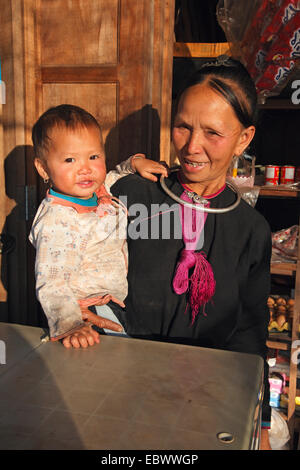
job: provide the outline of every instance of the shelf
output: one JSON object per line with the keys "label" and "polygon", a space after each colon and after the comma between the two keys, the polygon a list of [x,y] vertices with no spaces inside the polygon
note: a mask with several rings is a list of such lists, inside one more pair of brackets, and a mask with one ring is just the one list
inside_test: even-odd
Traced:
{"label": "shelf", "polygon": [[272,197],[287,197],[296,198],[300,197],[300,189],[290,189],[286,186],[284,185],[279,185],[274,187],[266,186],[261,186],[259,196]]}
{"label": "shelf", "polygon": [[271,264],[271,274],[286,275],[291,276],[295,274],[297,269],[297,263],[287,262],[283,262],[285,263],[275,263]]}
{"label": "shelf", "polygon": [[276,98],[268,98],[265,103],[261,103],[257,106],[262,109],[282,109],[295,110],[299,110],[300,108],[300,104],[295,104],[290,100],[292,99]]}
{"label": "shelf", "polygon": [[[290,351],[291,349],[291,340],[290,340],[287,342],[272,340],[270,336],[266,343],[267,347],[270,349],[275,349],[285,351]],[[293,353],[298,353],[298,355],[300,351],[300,347],[296,347],[298,348],[293,348]]]}
{"label": "shelf", "polygon": [[267,338],[271,341],[284,341],[288,343],[292,342],[291,341],[290,331],[285,331],[283,332],[271,330],[269,333],[269,338]]}
{"label": "shelf", "polygon": [[269,339],[268,339],[266,344],[269,349],[287,350],[291,349],[290,348],[289,344],[287,343],[282,342]]}
{"label": "shelf", "polygon": [[229,43],[187,43],[175,42],[174,45],[173,57],[183,57],[206,58],[214,58],[220,55],[225,54],[229,55]]}

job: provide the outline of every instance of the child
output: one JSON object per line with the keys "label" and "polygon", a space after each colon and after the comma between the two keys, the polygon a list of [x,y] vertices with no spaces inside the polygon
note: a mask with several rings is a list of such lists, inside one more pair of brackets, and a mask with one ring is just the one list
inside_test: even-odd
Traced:
{"label": "child", "polygon": [[37,211],[29,237],[36,250],[36,293],[48,320],[51,341],[64,338],[63,343],[66,347],[86,347],[99,341],[99,334],[85,321],[89,316],[88,306],[110,304],[117,323],[99,321],[99,325],[117,331],[122,331],[125,324],[124,300],[127,294],[127,263],[128,257],[126,241],[127,214],[126,209],[118,200],[110,195],[109,189],[117,179],[138,169],[141,175],[153,179],[152,173],[166,173],[165,167],[157,162],[147,160],[140,154],[135,155],[106,175],[105,155],[100,126],[94,117],[86,111],[74,105],[60,105],[45,112],[33,126],[32,137],[35,153],[35,167],[45,183],[50,182],[50,188]]}

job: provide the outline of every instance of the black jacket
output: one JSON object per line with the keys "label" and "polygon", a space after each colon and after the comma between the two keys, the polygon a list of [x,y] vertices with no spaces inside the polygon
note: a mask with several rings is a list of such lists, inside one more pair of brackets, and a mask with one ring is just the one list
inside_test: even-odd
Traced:
{"label": "black jacket", "polygon": [[[216,290],[212,301],[205,306],[206,315],[200,312],[192,326],[187,294],[178,295],[173,291],[172,284],[175,269],[180,252],[184,246],[182,239],[178,237],[178,204],[163,191],[159,182],[154,183],[137,175],[130,175],[119,180],[111,189],[112,193],[126,202],[129,210],[128,240],[129,254],[129,269],[128,273],[129,293],[126,301],[127,331],[130,335],[220,349],[257,354],[266,359],[269,315],[267,303],[270,287],[271,234],[269,226],[264,217],[242,200],[235,210],[222,214],[208,214],[204,228],[204,244],[202,249],[213,269],[216,282]],[[210,200],[210,207],[223,207],[232,204],[237,196],[227,187],[222,193]],[[179,182],[175,172],[165,182],[179,197],[184,189]],[[265,360],[265,398],[266,410],[263,419],[268,422],[270,415],[270,410],[268,406],[269,394],[267,365]],[[171,221],[170,236],[166,235],[166,227],[170,226]]]}

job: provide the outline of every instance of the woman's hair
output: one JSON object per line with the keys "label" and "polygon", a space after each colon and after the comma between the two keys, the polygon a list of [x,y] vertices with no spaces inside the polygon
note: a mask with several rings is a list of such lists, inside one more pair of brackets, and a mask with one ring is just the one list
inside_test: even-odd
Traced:
{"label": "woman's hair", "polygon": [[95,118],[88,112],[80,107],[68,104],[63,104],[58,106],[50,108],[42,114],[34,125],[32,131],[32,140],[36,157],[43,159],[49,147],[50,135],[51,131],[56,127],[62,127],[73,130],[79,127],[84,127],[95,126],[98,128],[101,136],[101,129],[99,124]]}
{"label": "woman's hair", "polygon": [[215,62],[206,63],[199,68],[187,81],[177,97],[177,107],[181,96],[185,90],[195,85],[204,83],[223,96],[233,109],[241,124],[246,128],[251,125],[255,125],[257,120],[257,93],[254,83],[246,68],[240,62],[225,55],[217,57]]}

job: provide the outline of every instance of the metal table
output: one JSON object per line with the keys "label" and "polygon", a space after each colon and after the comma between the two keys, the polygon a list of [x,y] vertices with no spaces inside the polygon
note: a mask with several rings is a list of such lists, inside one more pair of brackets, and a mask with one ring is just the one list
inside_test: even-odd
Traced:
{"label": "metal table", "polygon": [[253,448],[256,429],[260,422],[260,397],[263,381],[263,361],[258,356],[182,345],[112,336],[102,336],[100,344],[84,350],[66,349],[59,343],[41,342],[43,331],[39,328],[0,323],[0,340],[5,346],[5,364],[0,364],[0,449],[57,449],[156,450],[228,450]]}

